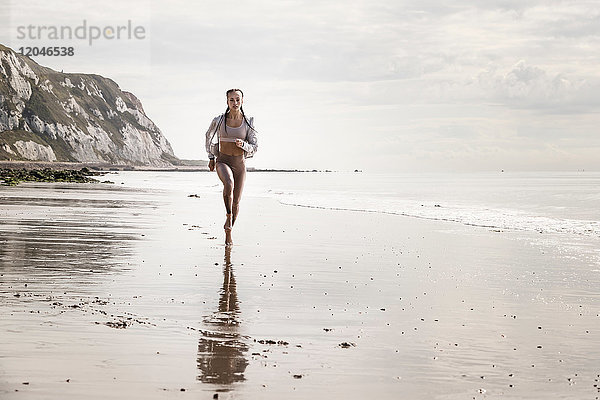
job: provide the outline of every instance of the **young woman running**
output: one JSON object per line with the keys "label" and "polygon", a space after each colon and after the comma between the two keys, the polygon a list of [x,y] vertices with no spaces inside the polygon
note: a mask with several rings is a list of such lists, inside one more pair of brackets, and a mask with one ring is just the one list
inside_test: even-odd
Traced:
{"label": "young woman running", "polygon": [[208,168],[212,171],[216,170],[219,178],[223,184],[223,195],[226,211],[226,220],[224,225],[226,245],[232,245],[232,229],[239,212],[239,205],[246,175],[245,159],[252,157],[258,148],[257,137],[257,132],[254,128],[253,117],[246,116],[242,108],[243,100],[243,92],[239,89],[231,89],[226,92],[227,102],[227,110],[222,114],[214,118],[206,134],[206,148],[209,159]]}

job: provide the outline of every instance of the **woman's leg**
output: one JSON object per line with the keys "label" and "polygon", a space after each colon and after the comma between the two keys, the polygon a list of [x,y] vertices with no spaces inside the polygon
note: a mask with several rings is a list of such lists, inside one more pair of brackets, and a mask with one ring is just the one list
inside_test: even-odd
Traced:
{"label": "woman's leg", "polygon": [[233,205],[234,193],[234,175],[232,170],[229,165],[222,162],[217,161],[216,166],[217,175],[223,184],[223,197],[225,205],[227,215],[227,219],[224,226],[225,230],[231,230],[232,222],[231,218]]}
{"label": "woman's leg", "polygon": [[241,198],[246,176],[246,171],[244,158],[240,156],[240,161],[236,164],[233,170],[234,182],[233,194],[232,199],[232,225],[234,224],[236,219],[239,212],[239,205]]}

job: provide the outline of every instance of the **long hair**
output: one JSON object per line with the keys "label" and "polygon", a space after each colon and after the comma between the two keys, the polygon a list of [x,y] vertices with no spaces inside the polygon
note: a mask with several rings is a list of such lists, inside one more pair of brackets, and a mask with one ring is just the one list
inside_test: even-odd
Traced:
{"label": "long hair", "polygon": [[[227,129],[226,121],[227,115],[230,111],[229,106],[228,106],[224,114],[224,118],[222,118],[217,127],[217,131],[219,127],[221,122],[221,121],[225,121],[224,128],[226,133],[227,133],[226,129]],[[249,127],[253,130],[258,133],[254,127],[250,124],[245,115],[243,108],[241,105],[240,110],[242,114],[243,118],[243,119]],[[228,97],[229,93],[235,92],[237,91],[241,93],[242,97],[242,99],[244,95],[242,90],[241,89],[233,88],[235,89],[230,89],[226,91],[226,97],[227,95]]]}

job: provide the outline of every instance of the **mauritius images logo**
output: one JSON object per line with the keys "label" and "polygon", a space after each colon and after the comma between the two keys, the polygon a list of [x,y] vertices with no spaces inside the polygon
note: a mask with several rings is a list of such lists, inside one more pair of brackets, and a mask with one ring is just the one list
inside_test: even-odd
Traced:
{"label": "mauritius images logo", "polygon": [[84,41],[90,46],[99,41],[132,40],[142,40],[146,39],[146,27],[134,24],[130,19],[125,23],[114,25],[111,24],[102,26],[90,24],[84,19],[80,25],[73,26],[69,25],[21,25],[17,26],[17,39],[22,40],[31,40],[47,42],[53,41],[58,45],[67,41]]}

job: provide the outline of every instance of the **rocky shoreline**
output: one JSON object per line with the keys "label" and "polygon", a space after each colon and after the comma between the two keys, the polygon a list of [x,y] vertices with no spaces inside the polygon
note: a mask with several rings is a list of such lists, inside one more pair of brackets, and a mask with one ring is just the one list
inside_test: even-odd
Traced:
{"label": "rocky shoreline", "polygon": [[[208,161],[200,160],[188,160],[180,165],[175,165],[168,167],[140,166],[136,166],[120,164],[94,163],[53,162],[33,161],[6,161],[0,160],[0,169],[22,169],[31,170],[40,169],[63,170],[80,170],[83,168],[94,171],[162,171],[185,172],[208,172]],[[248,167],[246,172],[271,172],[294,173],[330,173],[339,171],[310,169],[284,169],[262,168]],[[358,173],[364,172],[356,168],[353,172]]]}
{"label": "rocky shoreline", "polygon": [[0,160],[0,169],[28,169],[26,170],[39,169],[66,170],[66,169],[77,170],[84,168],[95,171],[208,171],[208,160],[204,164],[190,165],[174,165],[169,167],[163,166],[164,167],[144,166],[141,165],[137,166],[122,164],[96,163],[59,162],[29,161],[12,161]]}
{"label": "rocky shoreline", "polygon": [[[49,168],[41,169],[12,169],[4,168],[0,169],[0,184],[6,186],[15,186],[24,181],[37,182],[66,182],[89,183],[96,183],[101,181],[91,177],[96,176],[104,175],[104,172],[92,171],[86,167],[77,170],[69,169],[53,169]],[[109,184],[109,181],[104,182]]]}

